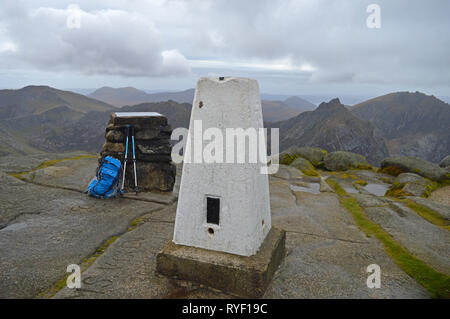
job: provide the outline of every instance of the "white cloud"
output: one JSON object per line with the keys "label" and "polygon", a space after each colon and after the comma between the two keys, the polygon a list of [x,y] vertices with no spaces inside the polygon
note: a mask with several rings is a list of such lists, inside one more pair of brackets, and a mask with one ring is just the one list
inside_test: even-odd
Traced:
{"label": "white cloud", "polygon": [[268,71],[292,73],[311,73],[315,71],[315,67],[308,63],[296,64],[289,58],[285,58],[281,59],[269,60],[254,59],[250,59],[244,62],[240,61],[224,60],[215,60],[195,59],[189,60],[191,67],[196,68],[204,68],[227,69],[241,70],[260,71]]}
{"label": "white cloud", "polygon": [[[255,77],[267,81],[265,87],[271,86],[275,89],[304,90],[340,89],[378,88],[384,85],[389,91],[401,88],[439,87],[450,93],[450,37],[449,0],[425,1],[419,0],[376,0],[381,9],[382,28],[370,29],[366,27],[367,7],[373,0],[352,1],[344,0],[160,0],[156,1],[120,0],[97,1],[91,0],[1,0],[0,16],[0,69],[13,68],[64,71],[58,74],[73,75],[74,71],[85,74],[121,75],[125,77],[153,76],[160,81],[166,76],[168,84],[175,82],[172,77],[190,73],[190,68],[195,69],[185,82],[186,87],[194,85],[197,77],[215,73]],[[82,10],[80,28],[67,29],[66,22],[69,13],[68,6],[75,2]],[[2,26],[8,32],[2,34]]]}
{"label": "white cloud", "polygon": [[186,58],[177,50],[166,50],[161,53],[163,58],[162,67],[163,72],[162,75],[166,74],[169,75],[184,75],[190,73],[190,69],[189,64]]}
{"label": "white cloud", "polygon": [[77,10],[74,5],[65,9],[58,9],[47,7],[42,7],[32,10],[26,10],[21,19],[10,19],[6,29],[10,42],[3,43],[0,48],[4,48],[0,53],[7,49],[15,54],[10,54],[0,62],[4,68],[12,62],[16,65],[21,64],[44,71],[73,71],[88,74],[102,74],[128,76],[155,76],[190,75],[189,65],[183,55],[177,50],[166,50],[163,46],[162,35],[148,18],[138,13],[114,9],[107,9],[92,11]]}
{"label": "white cloud", "polygon": [[0,53],[12,52],[16,52],[17,50],[16,45],[12,42],[4,42],[0,43]]}

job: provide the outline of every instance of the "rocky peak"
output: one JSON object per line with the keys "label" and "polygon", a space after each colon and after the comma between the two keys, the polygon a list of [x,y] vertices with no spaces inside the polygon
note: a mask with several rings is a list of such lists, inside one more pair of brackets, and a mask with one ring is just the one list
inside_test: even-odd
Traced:
{"label": "rocky peak", "polygon": [[322,111],[327,111],[327,112],[333,109],[337,109],[335,110],[341,109],[339,108],[345,109],[344,105],[342,105],[339,99],[340,98],[334,98],[327,103],[327,102],[322,102],[317,109],[317,110]]}
{"label": "rocky peak", "polygon": [[321,103],[316,110],[302,113],[295,117],[285,121],[274,123],[271,127],[280,127],[280,150],[284,150],[292,146],[309,146],[322,148],[329,152],[342,151],[353,152],[367,157],[368,161],[374,165],[376,165],[384,158],[389,155],[383,140],[378,138],[374,135],[374,127],[370,124],[359,119],[350,113],[345,106],[341,104],[339,99],[337,98],[325,103]]}

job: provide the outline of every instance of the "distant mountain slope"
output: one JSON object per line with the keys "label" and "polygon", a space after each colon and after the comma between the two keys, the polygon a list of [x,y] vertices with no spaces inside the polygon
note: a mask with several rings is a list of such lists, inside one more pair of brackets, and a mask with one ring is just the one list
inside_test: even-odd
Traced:
{"label": "distant mountain slope", "polygon": [[179,103],[187,103],[192,104],[194,99],[195,89],[187,89],[187,90],[176,92],[167,92],[157,93],[147,94],[151,97],[150,98],[147,102],[163,102],[171,100],[176,102]]}
{"label": "distant mountain slope", "polygon": [[[192,104],[194,98],[195,90],[193,89],[177,92],[165,92],[149,94],[141,90],[131,87],[119,88],[103,87],[88,95],[91,97],[115,106],[120,107],[127,105],[135,105],[145,103],[153,103],[170,101],[174,101],[178,103],[187,103]],[[262,101],[263,114],[266,121],[271,122],[285,120],[297,115],[303,111],[312,110],[317,106],[301,98],[293,96],[284,101],[266,100]]]}
{"label": "distant mountain slope", "polygon": [[114,109],[114,107],[103,102],[78,94],[68,91],[64,91],[46,86],[28,86],[18,90],[0,90],[0,119],[13,118],[31,115],[37,115],[57,107],[65,106],[76,112],[85,113],[92,111],[106,111]]}
{"label": "distant mountain slope", "polygon": [[302,98],[296,96],[292,96],[283,101],[285,104],[301,112],[314,110],[317,106],[314,104]]}
{"label": "distant mountain slope", "polygon": [[73,136],[69,138],[65,138],[68,128],[80,121],[79,126],[83,128],[84,132],[78,132],[79,135],[85,134],[89,129],[86,124],[89,119],[88,117],[81,121],[86,116],[96,112],[107,114],[116,108],[103,102],[92,99],[82,95],[67,91],[63,91],[46,86],[28,86],[18,90],[0,90],[0,156],[10,154],[16,155],[33,153],[41,151],[55,151],[75,149],[79,136]]}
{"label": "distant mountain slope", "polygon": [[6,128],[2,126],[0,120],[0,156],[13,155],[17,156],[41,152],[34,148],[27,144],[27,143],[17,136],[15,136],[9,132]]}
{"label": "distant mountain slope", "polygon": [[377,128],[377,133],[383,137],[391,155],[417,156],[436,163],[446,156],[450,154],[450,105],[440,100],[433,96],[429,96],[422,93],[397,92],[378,97],[350,107],[351,113],[363,120],[371,122]]}
{"label": "distant mountain slope", "polygon": [[369,123],[363,121],[354,116],[342,105],[338,99],[334,99],[327,103],[321,103],[316,110],[304,112],[297,116],[288,120],[276,123],[268,123],[267,127],[279,127],[280,131],[280,150],[284,150],[292,146],[314,146],[323,148],[329,152],[338,150],[354,152],[363,155],[374,165],[378,165],[380,161],[389,155],[386,146],[381,138],[377,138],[374,134],[374,127]]}
{"label": "distant mountain slope", "polygon": [[166,101],[168,102],[149,103],[145,103],[137,105],[131,106],[126,106],[121,108],[121,111],[132,112],[157,112],[162,114],[168,118],[169,124],[173,129],[179,127],[189,128],[189,123],[192,105],[188,103],[179,103],[172,101]]}
{"label": "distant mountain slope", "polygon": [[119,107],[126,105],[134,105],[144,103],[148,103],[163,102],[171,100],[180,103],[192,103],[193,101],[195,90],[193,89],[177,92],[165,92],[149,94],[141,90],[132,87],[120,88],[103,87],[88,95],[88,96],[113,105]]}
{"label": "distant mountain slope", "polygon": [[[16,155],[32,153],[40,151],[52,152],[77,151],[99,152],[104,141],[104,134],[111,112],[117,110],[116,108],[106,111],[93,111],[85,113],[77,112],[66,106],[59,106],[40,113],[20,117],[5,119],[0,119],[0,156],[11,154]],[[158,112],[168,117],[169,123],[173,128],[180,127],[188,127],[190,115],[191,104],[180,104],[173,101],[156,103],[146,103],[133,106],[125,106],[120,111],[151,111]]]}
{"label": "distant mountain slope", "polygon": [[298,97],[292,96],[283,101],[269,100],[262,100],[262,109],[264,121],[269,122],[274,122],[286,120],[295,116],[305,111],[309,111],[315,109],[316,105]]}
{"label": "distant mountain slope", "polygon": [[115,106],[120,107],[126,105],[132,105],[147,102],[150,95],[143,91],[137,89],[133,87],[115,88],[107,87],[103,87],[98,89],[92,93],[88,95],[88,96]]}
{"label": "distant mountain slope", "polygon": [[289,119],[297,115],[302,112],[286,104],[282,101],[272,101],[264,100],[261,101],[262,105],[262,110],[264,121],[269,122],[275,122]]}
{"label": "distant mountain slope", "polygon": [[[29,115],[0,121],[0,125],[12,135],[17,140],[25,141],[28,146],[45,151],[58,151],[71,150],[71,146],[74,142],[74,138],[66,139],[67,132],[71,131],[70,127],[81,119],[85,119],[87,114],[90,118],[93,112],[83,113],[74,111],[66,106],[59,106],[36,115]],[[84,130],[88,129],[84,122],[78,124]],[[99,112],[103,114],[108,112]]]}

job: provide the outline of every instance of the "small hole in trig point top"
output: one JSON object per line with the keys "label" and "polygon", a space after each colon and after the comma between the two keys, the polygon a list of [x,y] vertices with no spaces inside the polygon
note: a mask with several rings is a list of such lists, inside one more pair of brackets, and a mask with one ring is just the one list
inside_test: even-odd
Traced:
{"label": "small hole in trig point top", "polygon": [[222,81],[226,78],[224,77],[219,77],[219,80]]}
{"label": "small hole in trig point top", "polygon": [[214,229],[212,228],[208,228],[208,232],[210,235],[214,235]]}

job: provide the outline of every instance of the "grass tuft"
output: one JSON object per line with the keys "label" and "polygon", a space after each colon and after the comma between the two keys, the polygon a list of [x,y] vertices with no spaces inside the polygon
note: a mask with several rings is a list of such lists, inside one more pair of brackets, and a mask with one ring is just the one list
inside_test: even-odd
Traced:
{"label": "grass tuft", "polygon": [[10,176],[23,180],[25,175],[38,170],[41,169],[52,166],[60,162],[70,160],[76,160],[88,158],[97,158],[96,156],[92,155],[81,155],[73,157],[60,159],[56,159],[42,162],[41,164],[34,168],[28,171],[18,172],[8,173]]}
{"label": "grass tuft", "polygon": [[[120,237],[116,236],[113,236],[110,238],[96,250],[94,254],[82,260],[81,265],[81,272],[83,272],[93,264],[97,258],[101,256],[110,245],[116,241]],[[67,278],[71,275],[69,273],[59,280],[51,287],[37,296],[36,295],[35,299],[48,299],[52,297],[62,289],[66,287],[67,283]]]}
{"label": "grass tuft", "polygon": [[342,173],[339,177],[343,179],[348,179],[348,178],[356,180],[359,178],[355,175],[354,174]]}
{"label": "grass tuft", "polygon": [[450,298],[450,276],[438,272],[424,262],[413,255],[393,239],[391,235],[387,232],[379,225],[371,220],[365,215],[364,211],[358,203],[356,199],[348,195],[344,189],[335,181],[328,179],[327,182],[335,191],[338,194],[341,205],[349,211],[353,217],[360,230],[364,232],[368,237],[375,236],[384,246],[386,252],[394,262],[426,289],[429,291],[434,298]]}
{"label": "grass tuft", "polygon": [[447,230],[450,230],[450,222],[444,219],[440,214],[433,210],[425,206],[419,204],[409,199],[405,199],[404,202],[407,207],[411,209],[415,212],[420,216],[429,222],[437,226]]}
{"label": "grass tuft", "polygon": [[316,177],[321,175],[314,169],[304,169],[306,170],[301,170],[304,174],[308,176],[311,176]]}
{"label": "grass tuft", "polygon": [[359,180],[355,180],[352,184],[356,184],[358,185],[365,186],[369,183],[361,179],[357,179]]}

